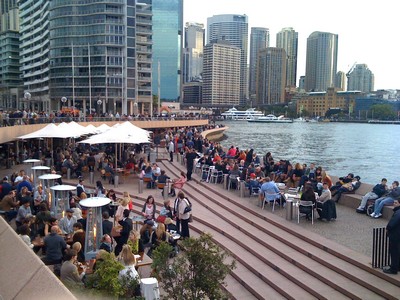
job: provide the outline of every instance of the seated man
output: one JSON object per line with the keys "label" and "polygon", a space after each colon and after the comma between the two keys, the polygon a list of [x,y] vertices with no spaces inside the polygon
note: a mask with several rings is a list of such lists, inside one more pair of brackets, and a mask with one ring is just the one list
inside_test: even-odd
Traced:
{"label": "seated man", "polygon": [[84,286],[82,280],[85,275],[85,271],[86,269],[84,268],[82,273],[80,274],[79,275],[78,269],[75,263],[76,263],[77,259],[77,254],[76,250],[70,249],[68,251],[67,249],[65,256],[65,260],[61,267],[60,274],[60,278],[62,282],[68,286],[80,285]]}
{"label": "seated man", "polygon": [[334,199],[335,202],[339,202],[342,193],[356,192],[355,191],[360,187],[361,183],[360,180],[360,176],[355,176],[352,180],[351,182],[344,183],[344,184],[334,191],[333,190],[332,197],[336,197]]}
{"label": "seated man", "polygon": [[276,199],[281,199],[281,195],[280,191],[275,182],[271,181],[270,177],[266,177],[263,181],[264,182],[261,186],[259,193],[259,197],[261,201],[265,201],[272,202]]}
{"label": "seated man", "polygon": [[245,182],[245,186],[249,189],[250,196],[252,195],[253,191],[258,191],[260,188],[260,182],[257,180],[256,175],[255,173],[251,173],[250,176],[250,178]]}
{"label": "seated man", "polygon": [[375,200],[382,196],[386,193],[387,189],[387,179],[383,178],[380,183],[376,184],[373,188],[371,192],[369,192],[362,197],[361,202],[359,206],[356,210],[356,212],[361,213],[366,213],[367,209],[367,202],[370,200]]}
{"label": "seated man", "polygon": [[392,184],[392,189],[387,194],[382,197],[377,199],[374,206],[374,211],[370,216],[374,218],[380,218],[382,215],[381,211],[382,211],[384,205],[393,205],[395,199],[396,200],[400,200],[400,191],[399,182],[395,180]]}
{"label": "seated man", "polygon": [[46,265],[61,264],[64,252],[67,247],[67,245],[63,237],[59,235],[61,232],[59,227],[57,226],[52,226],[51,229],[51,233],[44,238],[44,245],[46,248],[46,256],[42,259],[43,261]]}
{"label": "seated man", "polygon": [[74,210],[72,209],[67,209],[66,211],[66,215],[62,218],[61,218],[59,222],[59,226],[63,234],[71,234],[74,232],[73,227],[73,226],[77,221],[77,219],[74,215],[73,217]]}

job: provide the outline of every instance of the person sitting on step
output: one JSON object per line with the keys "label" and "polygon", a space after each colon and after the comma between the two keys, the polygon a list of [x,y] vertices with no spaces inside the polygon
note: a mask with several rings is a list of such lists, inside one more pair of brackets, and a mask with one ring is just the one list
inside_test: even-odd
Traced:
{"label": "person sitting on step", "polygon": [[369,192],[362,197],[359,207],[356,210],[356,212],[361,213],[366,213],[367,209],[367,205],[368,201],[372,201],[375,202],[375,200],[382,196],[386,193],[388,188],[387,185],[387,180],[386,178],[382,178],[381,182],[377,184],[373,187],[372,191]]}

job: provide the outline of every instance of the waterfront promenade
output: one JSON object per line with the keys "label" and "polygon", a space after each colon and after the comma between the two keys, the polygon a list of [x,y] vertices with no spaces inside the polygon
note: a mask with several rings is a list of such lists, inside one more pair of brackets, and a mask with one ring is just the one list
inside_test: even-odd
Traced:
{"label": "waterfront promenade", "polygon": [[[193,204],[194,221],[191,225],[191,236],[196,236],[203,232],[210,232],[216,242],[230,252],[237,262],[237,267],[226,279],[227,285],[226,289],[233,299],[395,299],[400,298],[400,275],[384,275],[381,270],[370,268],[370,253],[373,227],[381,227],[386,225],[387,220],[373,220],[363,215],[356,214],[353,209],[338,205],[338,219],[334,222],[322,222],[316,221],[313,225],[304,219],[288,221],[284,218],[285,210],[278,207],[273,214],[270,207],[261,211],[256,197],[240,198],[238,190],[227,191],[219,184],[200,182],[199,175],[193,174],[193,181],[186,183],[183,189]],[[138,176],[133,174],[116,188],[120,196],[123,191],[127,191],[133,196],[135,213],[139,213],[148,194],[155,195],[158,211],[163,201],[160,189],[144,189],[143,193],[138,193]],[[174,164],[162,159],[159,164],[171,178],[176,178],[181,170],[185,170],[184,166],[178,162],[175,157]],[[12,170],[0,169],[0,176],[9,175]],[[68,180],[64,179],[64,183],[77,184],[77,179]],[[114,187],[104,182],[106,190]],[[86,186],[91,187],[86,173]],[[97,172],[95,181],[101,177]],[[18,170],[22,165],[12,168]]]}

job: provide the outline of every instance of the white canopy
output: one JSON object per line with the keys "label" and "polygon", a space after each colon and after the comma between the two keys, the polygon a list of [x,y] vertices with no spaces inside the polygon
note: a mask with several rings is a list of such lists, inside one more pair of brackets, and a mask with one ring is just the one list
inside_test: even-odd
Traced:
{"label": "white canopy", "polygon": [[123,123],[119,123],[115,125],[107,131],[103,133],[93,136],[85,140],[78,142],[81,143],[95,144],[110,143],[120,143],[131,144],[150,143],[150,132],[146,130],[140,128],[134,125],[128,121]]}
{"label": "white canopy", "polygon": [[75,135],[69,130],[67,130],[59,127],[52,123],[51,123],[40,129],[36,131],[19,137],[21,139],[42,138],[67,138],[72,137]]}

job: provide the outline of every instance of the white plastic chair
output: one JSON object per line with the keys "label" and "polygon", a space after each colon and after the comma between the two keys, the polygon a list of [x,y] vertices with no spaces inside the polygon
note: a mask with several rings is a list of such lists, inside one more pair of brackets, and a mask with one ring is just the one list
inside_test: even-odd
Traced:
{"label": "white plastic chair", "polygon": [[209,181],[214,183],[217,184],[219,179],[221,178],[221,182],[223,178],[223,173],[222,171],[214,170],[216,169],[212,170]]}
{"label": "white plastic chair", "polygon": [[264,198],[263,202],[262,209],[264,209],[265,203],[266,202],[271,203],[269,202],[273,202],[272,211],[274,213],[275,205],[278,199],[280,199],[281,195],[280,193],[276,193],[276,192],[272,190],[268,190],[264,192]]}

